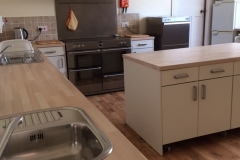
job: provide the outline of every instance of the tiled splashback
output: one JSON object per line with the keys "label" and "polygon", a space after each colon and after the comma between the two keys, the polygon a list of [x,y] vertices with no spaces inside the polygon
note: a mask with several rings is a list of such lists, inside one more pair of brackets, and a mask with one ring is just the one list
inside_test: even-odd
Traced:
{"label": "tiled splashback", "polygon": [[[35,40],[49,40],[58,39],[57,34],[57,29],[56,20],[55,16],[41,16],[37,17],[6,17],[6,19],[8,22],[8,23],[3,25],[3,33],[0,34],[0,41],[5,40],[14,39],[14,31],[13,33],[14,28],[19,27],[25,28],[28,32],[29,36],[28,35],[28,40],[32,40],[37,36],[39,32],[38,30],[38,26],[47,26],[47,31],[41,33],[41,35]],[[3,21],[5,21],[5,18],[3,18]]]}
{"label": "tiled splashback", "polygon": [[[137,13],[131,13],[127,14],[118,14],[117,16],[118,32],[119,36],[123,36],[127,34],[134,34],[130,31],[133,31],[135,33],[139,33],[139,14]],[[122,22],[129,22],[129,28],[128,30],[125,26],[123,29],[122,25]]]}
{"label": "tiled splashback", "polygon": [[[56,17],[54,16],[40,16],[38,17],[6,17],[8,23],[3,25],[3,33],[0,33],[0,41],[12,39],[14,39],[14,35],[13,32],[14,28],[19,27],[25,28],[28,32],[29,36],[28,35],[28,40],[33,40],[38,34],[37,26],[47,26],[48,30],[46,32],[42,32],[41,35],[35,40],[54,40],[58,39],[57,30]],[[139,33],[139,14],[135,13],[130,13],[128,14],[118,14],[117,16],[118,36],[122,36],[126,34],[134,34],[126,28],[127,27],[123,28],[121,26],[122,22],[129,22],[129,29],[136,33]],[[3,20],[5,21],[4,17]]]}

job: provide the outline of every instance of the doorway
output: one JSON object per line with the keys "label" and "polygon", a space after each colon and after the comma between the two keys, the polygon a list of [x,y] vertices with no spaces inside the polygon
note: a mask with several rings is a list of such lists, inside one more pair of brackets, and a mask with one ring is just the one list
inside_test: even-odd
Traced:
{"label": "doorway", "polygon": [[172,16],[190,16],[191,19],[189,45],[190,47],[201,46],[204,44],[204,39],[205,21],[205,17],[206,0],[172,0]]}

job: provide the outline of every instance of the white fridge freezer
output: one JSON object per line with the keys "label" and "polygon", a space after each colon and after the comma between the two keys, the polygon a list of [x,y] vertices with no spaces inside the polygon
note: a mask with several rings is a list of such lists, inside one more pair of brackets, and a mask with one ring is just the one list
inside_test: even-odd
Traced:
{"label": "white fridge freezer", "polygon": [[215,31],[213,32],[212,33],[211,42],[212,46],[214,44],[218,44],[229,43],[233,42],[233,36],[234,32],[232,31],[225,32],[223,31],[218,32],[220,31]]}
{"label": "white fridge freezer", "polygon": [[236,28],[240,28],[240,0],[227,0],[223,1],[216,1],[213,5],[212,24],[212,29],[211,44],[217,44],[228,43],[232,43],[234,40],[234,29]]}

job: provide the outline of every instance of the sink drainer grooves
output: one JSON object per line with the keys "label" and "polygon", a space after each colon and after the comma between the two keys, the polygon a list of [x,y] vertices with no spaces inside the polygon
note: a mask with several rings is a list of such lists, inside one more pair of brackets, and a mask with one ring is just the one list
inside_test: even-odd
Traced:
{"label": "sink drainer grooves", "polygon": [[30,137],[30,141],[34,141],[38,139],[43,139],[44,135],[43,137],[43,134],[39,134],[35,135],[31,135]]}

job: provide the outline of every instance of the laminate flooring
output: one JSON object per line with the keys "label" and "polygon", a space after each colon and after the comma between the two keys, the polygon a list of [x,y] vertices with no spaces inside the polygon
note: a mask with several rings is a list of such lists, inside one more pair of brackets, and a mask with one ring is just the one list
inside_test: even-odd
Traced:
{"label": "laminate flooring", "polygon": [[161,156],[150,146],[135,132],[126,124],[125,118],[125,99],[124,92],[122,91],[120,92],[114,92],[105,94],[90,96],[87,97],[120,131],[147,159],[152,160],[240,160],[240,129],[236,129],[227,131],[227,136],[221,133],[217,133],[209,135],[191,139],[169,144],[172,150],[168,151],[164,151],[164,156]]}

